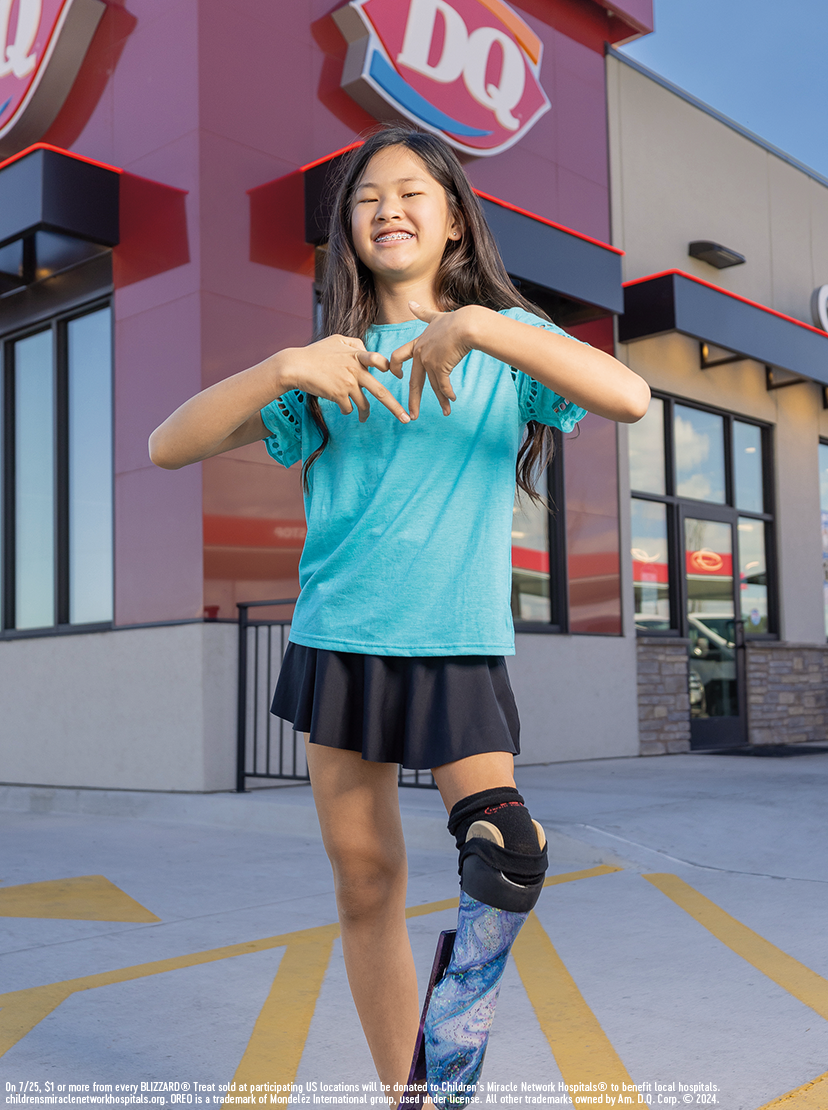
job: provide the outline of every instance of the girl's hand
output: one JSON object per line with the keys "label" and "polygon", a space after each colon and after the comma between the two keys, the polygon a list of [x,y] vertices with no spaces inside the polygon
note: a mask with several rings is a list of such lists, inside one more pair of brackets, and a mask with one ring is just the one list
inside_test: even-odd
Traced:
{"label": "girl's hand", "polygon": [[389,361],[380,354],[367,351],[361,340],[339,335],[333,335],[302,348],[294,348],[286,353],[286,375],[290,389],[298,389],[336,403],[343,414],[351,413],[355,404],[361,423],[368,419],[370,407],[364,391],[368,392],[384,405],[403,423],[409,423],[410,417],[392,395],[367,369],[372,366],[383,371],[389,370]]}
{"label": "girl's hand", "polygon": [[409,410],[411,420],[418,417],[423,389],[427,378],[437,398],[444,415],[449,415],[456,396],[451,385],[450,373],[472,348],[467,332],[466,323],[467,310],[461,309],[448,313],[423,308],[412,300],[409,305],[418,318],[427,322],[428,326],[420,336],[394,351],[390,359],[390,369],[397,377],[402,378],[402,364],[409,359],[413,360],[410,379]]}

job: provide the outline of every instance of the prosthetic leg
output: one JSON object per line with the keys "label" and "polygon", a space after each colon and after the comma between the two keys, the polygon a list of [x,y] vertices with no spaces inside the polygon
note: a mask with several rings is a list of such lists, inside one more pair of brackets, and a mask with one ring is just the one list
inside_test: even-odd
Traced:
{"label": "prosthetic leg", "polygon": [[460,1110],[473,1096],[481,1071],[505,965],[513,941],[540,895],[547,866],[546,838],[541,826],[530,818],[519,793],[513,788],[497,788],[472,795],[455,804],[449,818],[449,830],[455,835],[460,854],[461,894],[456,935],[449,965],[427,998],[423,1033],[428,1092],[439,1109]]}

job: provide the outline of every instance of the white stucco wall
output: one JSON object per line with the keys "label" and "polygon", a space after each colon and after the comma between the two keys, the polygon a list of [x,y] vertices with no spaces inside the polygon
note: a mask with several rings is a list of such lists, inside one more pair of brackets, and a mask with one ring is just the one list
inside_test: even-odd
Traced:
{"label": "white stucco wall", "polygon": [[516,636],[516,655],[508,660],[509,672],[521,718],[521,754],[516,763],[531,764],[637,755],[639,750],[635,643],[634,637],[532,634],[524,633]]}
{"label": "white stucco wall", "polygon": [[[828,281],[828,187],[716,118],[614,57],[607,57],[607,78],[613,243],[625,250],[625,281],[674,267],[809,323],[811,290]],[[745,255],[746,263],[720,270],[688,255],[688,243],[694,240],[714,240]]]}
{"label": "white stucco wall", "polygon": [[198,623],[74,635],[0,641],[0,704],[3,708],[0,730],[0,782],[9,783],[173,791],[208,791],[233,789],[235,778],[236,626]]}

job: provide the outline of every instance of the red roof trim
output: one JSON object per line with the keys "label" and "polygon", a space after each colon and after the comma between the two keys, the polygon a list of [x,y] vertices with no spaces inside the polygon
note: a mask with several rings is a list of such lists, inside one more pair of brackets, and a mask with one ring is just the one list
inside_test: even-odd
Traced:
{"label": "red roof trim", "polygon": [[299,167],[299,172],[303,173],[358,148],[363,145],[363,141],[359,140],[352,143],[340,149],[319,158],[309,163]]}
{"label": "red roof trim", "polygon": [[484,199],[537,221],[614,253],[622,256],[626,253],[621,249],[535,213],[477,189],[474,189],[475,194]]}
{"label": "red roof trim", "polygon": [[[626,254],[623,250],[549,219],[531,211],[515,205],[500,198],[477,189],[473,189],[476,195],[491,202],[547,225],[619,255]],[[304,172],[330,161],[363,145],[363,141],[356,142],[299,167],[299,172]]]}
{"label": "red roof trim", "polygon": [[120,174],[124,172],[122,168],[111,165],[44,142],[38,142],[28,147],[5,160],[0,163],[0,170],[37,150],[48,150]]}
{"label": "red roof trim", "polygon": [[755,301],[677,269],[670,269],[623,283],[624,288],[666,276],[676,275],[711,289],[723,295],[734,299],[791,323],[816,333],[821,336],[828,337],[828,333],[819,328]]}

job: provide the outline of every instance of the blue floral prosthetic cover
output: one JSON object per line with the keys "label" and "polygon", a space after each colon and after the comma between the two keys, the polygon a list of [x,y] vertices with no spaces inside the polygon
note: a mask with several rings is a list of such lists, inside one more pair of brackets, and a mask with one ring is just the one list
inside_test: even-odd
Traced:
{"label": "blue floral prosthetic cover", "polygon": [[460,897],[457,931],[452,957],[444,976],[433,990],[425,1023],[425,1045],[429,1094],[437,1107],[459,1110],[472,1098],[480,1075],[498,997],[502,976],[511,946],[528,915],[497,909],[476,900],[463,892]]}

